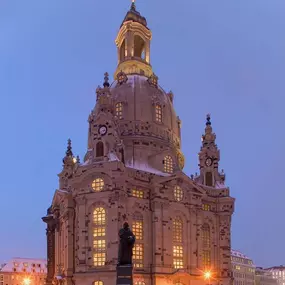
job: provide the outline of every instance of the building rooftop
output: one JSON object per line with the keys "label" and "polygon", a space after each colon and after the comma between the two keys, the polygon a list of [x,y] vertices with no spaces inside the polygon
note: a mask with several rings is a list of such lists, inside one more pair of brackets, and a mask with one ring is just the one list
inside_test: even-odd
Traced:
{"label": "building rooftop", "polygon": [[237,257],[243,258],[246,259],[251,260],[249,257],[237,250],[233,250],[232,248],[231,253],[231,255]]}
{"label": "building rooftop", "polygon": [[19,272],[38,273],[46,273],[47,271],[47,262],[45,259],[25,258],[15,257],[10,260],[5,264],[4,265],[1,270],[3,272]]}
{"label": "building rooftop", "polygon": [[285,270],[285,265],[281,265],[279,266],[275,266],[268,268],[264,269],[267,270],[282,270],[280,271]]}

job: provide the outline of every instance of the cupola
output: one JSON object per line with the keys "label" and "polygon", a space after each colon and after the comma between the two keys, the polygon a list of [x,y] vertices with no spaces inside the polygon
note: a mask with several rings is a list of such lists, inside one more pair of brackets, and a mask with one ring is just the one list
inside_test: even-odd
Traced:
{"label": "cupola", "polygon": [[127,13],[122,23],[115,42],[117,47],[118,61],[118,66],[114,76],[117,78],[117,76],[121,71],[128,75],[131,74],[136,74],[143,75],[149,78],[153,73],[150,63],[150,43],[152,36],[151,30],[147,27],[147,22],[145,18],[136,10],[135,2],[133,1],[130,9]]}

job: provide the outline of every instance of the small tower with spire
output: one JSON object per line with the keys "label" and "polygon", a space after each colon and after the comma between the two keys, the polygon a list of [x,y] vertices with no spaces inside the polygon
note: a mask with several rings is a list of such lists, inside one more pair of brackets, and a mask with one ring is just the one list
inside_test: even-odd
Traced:
{"label": "small tower with spire", "polygon": [[223,186],[225,176],[223,172],[219,173],[220,152],[215,142],[216,138],[216,134],[213,132],[210,113],[206,115],[206,123],[205,132],[202,136],[201,141],[202,139],[202,145],[199,154],[199,162],[200,174],[195,180],[201,184],[211,187]]}
{"label": "small tower with spire", "polygon": [[63,161],[64,167],[70,165],[72,165],[74,163],[73,158],[74,158],[73,155],[71,143],[71,139],[68,139],[68,143],[65,158],[64,156]]}
{"label": "small tower with spire", "polygon": [[135,1],[133,0],[130,9],[127,13],[122,23],[116,39],[115,41],[117,46],[118,60],[118,66],[116,71],[114,77],[117,78],[118,73],[123,72],[128,75],[129,74],[137,74],[144,75],[150,77],[153,73],[150,63],[150,43],[152,36],[151,30],[147,27],[147,22],[145,17],[144,17],[137,11]]}

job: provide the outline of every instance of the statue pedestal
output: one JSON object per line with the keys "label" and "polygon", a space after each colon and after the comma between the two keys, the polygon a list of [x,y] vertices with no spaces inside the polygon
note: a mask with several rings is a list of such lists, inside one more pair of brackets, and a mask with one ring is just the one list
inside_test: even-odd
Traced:
{"label": "statue pedestal", "polygon": [[117,279],[116,284],[119,285],[133,285],[133,269],[132,265],[121,265],[117,266]]}

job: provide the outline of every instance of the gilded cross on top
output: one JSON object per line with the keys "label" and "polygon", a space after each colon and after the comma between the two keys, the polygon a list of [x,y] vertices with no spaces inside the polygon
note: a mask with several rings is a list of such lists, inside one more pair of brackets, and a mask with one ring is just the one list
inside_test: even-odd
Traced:
{"label": "gilded cross on top", "polygon": [[136,6],[135,5],[135,1],[137,0],[131,0],[132,4],[131,5],[131,9],[135,10]]}

